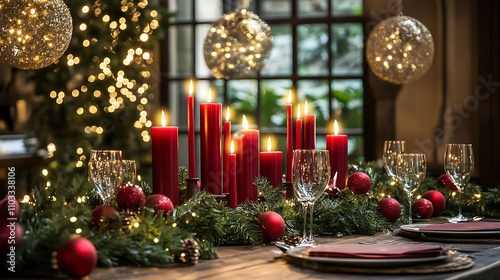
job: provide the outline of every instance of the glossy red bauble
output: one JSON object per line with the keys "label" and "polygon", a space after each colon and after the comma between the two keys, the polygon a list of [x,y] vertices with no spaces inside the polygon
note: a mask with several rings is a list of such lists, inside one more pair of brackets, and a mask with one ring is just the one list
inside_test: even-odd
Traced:
{"label": "glossy red bauble", "polygon": [[143,190],[138,186],[130,183],[123,186],[119,187],[116,193],[116,200],[118,207],[122,210],[137,211],[144,206],[145,202],[145,196]]}
{"label": "glossy red bauble", "polygon": [[62,244],[57,251],[57,263],[60,270],[67,275],[74,278],[81,278],[90,274],[97,264],[98,258],[96,249],[92,242],[85,238],[81,237],[71,237]]}
{"label": "glossy red bauble", "polygon": [[423,194],[422,197],[428,200],[432,203],[433,207],[433,212],[432,216],[435,217],[440,216],[444,211],[446,207],[446,199],[442,193],[436,190],[429,190]]}
{"label": "glossy red bauble", "polygon": [[174,206],[171,200],[166,196],[162,194],[153,194],[147,198],[145,204],[146,207],[152,208],[157,212],[161,211],[165,213],[166,214],[172,215],[174,210]]}
{"label": "glossy red bauble", "polygon": [[355,194],[364,194],[368,192],[370,190],[372,183],[371,179],[369,175],[363,172],[355,172],[349,176],[347,184],[348,188]]}
{"label": "glossy red bauble", "polygon": [[286,228],[284,219],[278,213],[271,211],[261,213],[258,217],[259,226],[263,234],[263,238],[265,242],[269,242],[276,241],[283,237]]}
{"label": "glossy red bauble", "polygon": [[401,207],[400,202],[393,198],[384,198],[379,201],[378,205],[378,209],[381,214],[390,221],[394,221],[400,218],[401,214]]}
{"label": "glossy red bauble", "polygon": [[412,210],[421,218],[426,219],[431,217],[433,213],[434,210],[432,202],[427,199],[423,198],[420,198],[414,202],[412,206]]}

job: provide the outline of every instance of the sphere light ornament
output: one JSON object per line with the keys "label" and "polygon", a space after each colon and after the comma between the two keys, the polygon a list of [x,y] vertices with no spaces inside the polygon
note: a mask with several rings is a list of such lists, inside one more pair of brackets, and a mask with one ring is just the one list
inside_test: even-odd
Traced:
{"label": "sphere light ornament", "polygon": [[271,29],[267,23],[263,21],[254,13],[245,9],[238,9],[238,10],[225,14],[222,19],[212,25],[206,37],[204,44],[204,53],[205,61],[210,71],[215,78],[222,79],[255,77],[260,70],[264,67],[264,60],[269,56],[273,43],[273,39]]}
{"label": "sphere light ornament", "polygon": [[3,0],[0,4],[0,60],[14,67],[27,70],[39,69],[48,66],[58,60],[64,53],[68,47],[71,40],[73,28],[71,13],[69,9],[62,0]]}
{"label": "sphere light ornament", "polygon": [[413,18],[402,15],[397,15],[384,20],[374,27],[367,40],[366,47],[366,55],[367,61],[373,73],[382,80],[395,84],[407,84],[415,81],[421,78],[428,70],[432,63],[434,55],[434,44],[432,36],[428,29],[420,22]]}

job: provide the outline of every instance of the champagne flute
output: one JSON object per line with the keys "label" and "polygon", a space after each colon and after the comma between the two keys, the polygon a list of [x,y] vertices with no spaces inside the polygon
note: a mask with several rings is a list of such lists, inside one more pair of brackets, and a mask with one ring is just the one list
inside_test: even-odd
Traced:
{"label": "champagne flute", "polygon": [[384,142],[383,161],[385,169],[388,174],[393,180],[397,180],[396,171],[396,158],[398,154],[405,153],[406,145],[405,141],[392,140],[388,140]]}
{"label": "champagne flute", "polygon": [[462,215],[461,208],[461,198],[463,190],[466,184],[470,178],[473,172],[474,165],[474,161],[473,150],[472,144],[447,144],[445,152],[444,161],[444,167],[446,174],[448,174],[453,182],[456,186],[459,191],[458,196],[459,209],[457,215],[453,217],[448,219],[449,222],[456,223],[469,220],[468,218]]}
{"label": "champagne flute", "polygon": [[109,204],[117,186],[121,184],[123,178],[122,163],[122,152],[119,150],[91,150],[88,168],[88,180],[94,184],[97,193],[102,200],[104,204]]}
{"label": "champagne flute", "polygon": [[[322,195],[325,190],[330,179],[331,167],[330,168],[329,150],[300,149],[293,151],[292,168],[292,182],[295,196],[302,205],[304,213],[303,235],[300,244],[302,246],[314,246],[316,243],[312,232],[314,204],[318,197]],[[307,215],[308,209],[310,214],[309,230],[307,233]]]}
{"label": "champagne flute", "polygon": [[416,191],[423,181],[425,177],[426,171],[426,159],[425,154],[416,154],[411,153],[407,154],[399,154],[397,157],[396,174],[403,184],[404,190],[408,197],[409,203],[408,213],[409,217],[409,224],[413,223],[412,222],[412,210],[413,196]]}
{"label": "champagne flute", "polygon": [[122,182],[124,183],[128,183],[135,184],[136,176],[136,162],[135,160],[123,159],[122,162],[123,175],[123,179]]}

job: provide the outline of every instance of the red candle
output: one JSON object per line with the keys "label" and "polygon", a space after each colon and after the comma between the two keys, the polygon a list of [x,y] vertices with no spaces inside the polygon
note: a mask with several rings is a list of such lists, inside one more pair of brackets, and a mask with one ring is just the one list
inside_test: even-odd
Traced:
{"label": "red candle", "polygon": [[229,192],[229,186],[230,182],[229,169],[230,168],[229,163],[229,159],[231,152],[231,124],[229,116],[229,107],[227,107],[226,112],[226,120],[224,123],[224,162],[223,166],[224,170],[223,177],[223,192]]}
{"label": "red candle", "polygon": [[174,205],[178,205],[178,127],[170,126],[166,126],[166,120],[164,112],[162,111],[162,127],[152,127],[152,143],[153,193],[158,194],[163,194],[170,198]]}
{"label": "red candle", "polygon": [[196,178],[196,158],[195,141],[194,118],[194,101],[193,88],[193,84],[192,79],[190,82],[188,98],[187,99],[187,108],[188,120],[187,124],[188,128],[188,149],[189,171],[189,178]]}
{"label": "red candle", "polygon": [[293,131],[292,108],[292,94],[291,89],[288,96],[288,103],[286,107],[287,132],[286,139],[286,174],[286,181],[291,183],[292,165],[293,143]]}
{"label": "red candle", "polygon": [[303,149],[315,149],[316,143],[316,116],[313,114],[308,114],[308,109],[307,102],[306,100],[304,108],[303,133],[304,140],[303,145]]}
{"label": "red candle", "polygon": [[201,188],[211,194],[222,194],[222,167],[221,148],[222,128],[221,111],[222,105],[219,103],[211,103],[211,93],[209,90],[208,103],[200,104],[200,141],[201,163]]}
{"label": "red candle", "polygon": [[302,149],[302,121],[300,117],[300,104],[298,104],[297,109],[296,129],[295,132],[295,149]]}
{"label": "red candle", "polygon": [[336,120],[334,122],[334,135],[326,135],[326,146],[329,151],[330,156],[331,172],[331,180],[336,172],[337,174],[336,187],[343,190],[346,186],[348,177],[348,135],[338,135],[338,124]]}
{"label": "red candle", "polygon": [[269,136],[267,146],[267,151],[260,152],[260,175],[267,178],[269,182],[272,186],[277,187],[282,184],[282,151],[271,151],[271,140]]}
{"label": "red candle", "polygon": [[254,180],[259,176],[259,139],[260,133],[258,130],[250,129],[245,115],[243,117],[243,129],[236,134],[234,139],[236,147],[237,163],[237,198],[238,204],[247,200],[252,201],[256,201],[258,196],[257,192],[257,188],[254,184]]}
{"label": "red candle", "polygon": [[234,152],[234,143],[235,142],[231,141],[230,148],[230,153],[228,159],[228,164],[229,181],[228,179],[229,185],[228,189],[229,195],[229,206],[233,208],[236,208],[238,203],[237,198],[237,191],[236,170],[236,155]]}

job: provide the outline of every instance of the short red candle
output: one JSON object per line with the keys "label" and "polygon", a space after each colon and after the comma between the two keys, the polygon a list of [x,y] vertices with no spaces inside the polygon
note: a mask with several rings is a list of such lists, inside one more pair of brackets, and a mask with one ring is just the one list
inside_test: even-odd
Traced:
{"label": "short red candle", "polygon": [[267,146],[267,151],[260,152],[260,175],[268,179],[271,186],[277,187],[282,184],[282,151],[271,151],[271,141],[269,136]]}
{"label": "short red candle", "polygon": [[346,186],[348,177],[348,135],[338,135],[338,124],[336,120],[334,123],[334,135],[326,135],[326,146],[328,151],[330,155],[331,173],[331,180],[336,172],[337,174],[336,187],[343,190]]}
{"label": "short red candle", "polygon": [[307,101],[306,101],[304,109],[303,131],[303,136],[304,140],[303,145],[303,149],[315,149],[316,143],[316,116],[313,114],[308,114],[307,109],[308,111]]}
{"label": "short red candle", "polygon": [[222,194],[222,157],[221,148],[222,128],[221,111],[222,105],[219,103],[211,103],[211,95],[209,91],[208,103],[200,104],[200,142],[201,164],[201,188],[207,192],[213,194]]}
{"label": "short red candle", "polygon": [[174,205],[178,205],[179,200],[178,193],[178,127],[172,126],[166,126],[166,120],[164,112],[162,111],[162,127],[152,127],[151,133],[152,141],[152,161],[153,189],[153,193],[166,195],[171,200]]}
{"label": "short red candle", "polygon": [[[292,103],[292,94],[291,90],[290,90],[288,98],[288,103],[286,107],[286,119],[287,123],[286,146],[286,180],[287,182],[291,182],[292,170],[293,140],[293,136]],[[262,167],[261,169],[261,174],[262,172]]]}
{"label": "short red candle", "polygon": [[233,208],[236,208],[238,203],[237,198],[237,191],[236,170],[237,165],[236,160],[236,155],[234,152],[234,143],[235,142],[231,141],[230,148],[230,153],[228,159],[227,166],[228,164],[228,171],[229,177],[228,182],[229,182],[228,186],[229,198],[229,206]]}
{"label": "short red candle", "polygon": [[230,182],[229,169],[230,168],[229,163],[229,159],[231,152],[231,123],[229,119],[229,107],[227,107],[226,112],[226,120],[224,123],[224,162],[223,167],[224,171],[223,176],[223,192],[229,192],[229,186]]}
{"label": "short red candle", "polygon": [[258,195],[257,188],[254,184],[255,179],[259,176],[259,141],[260,131],[248,128],[248,123],[245,116],[243,116],[243,129],[236,134],[234,138],[237,158],[237,198],[238,204],[247,200],[250,201],[256,201]]}
{"label": "short red candle", "polygon": [[194,118],[194,102],[193,87],[193,83],[191,79],[190,83],[189,92],[187,99],[187,108],[188,120],[187,124],[188,128],[188,149],[189,171],[189,178],[196,178],[196,164],[197,166],[196,157],[195,141]]}
{"label": "short red candle", "polygon": [[302,121],[300,117],[300,104],[298,104],[297,115],[297,117],[295,125],[296,125],[295,129],[295,149],[302,149]]}

